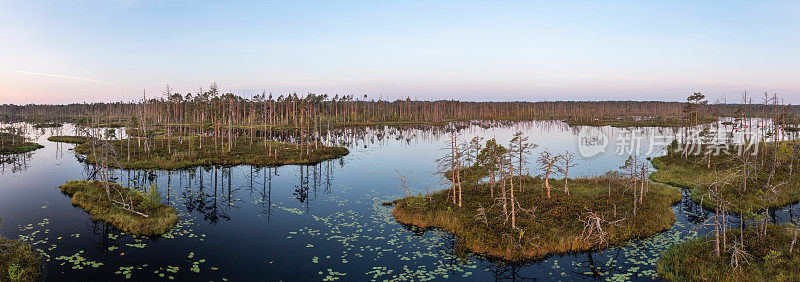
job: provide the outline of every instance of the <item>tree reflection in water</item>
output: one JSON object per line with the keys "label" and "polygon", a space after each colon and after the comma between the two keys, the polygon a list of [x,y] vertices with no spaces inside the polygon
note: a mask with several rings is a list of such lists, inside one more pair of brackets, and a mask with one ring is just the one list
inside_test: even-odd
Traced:
{"label": "tree reflection in water", "polygon": [[28,153],[12,154],[8,154],[4,155],[0,154],[0,175],[4,174],[7,172],[14,173],[18,173],[23,172],[29,169],[31,164],[30,161],[32,157],[34,152],[26,152]]}

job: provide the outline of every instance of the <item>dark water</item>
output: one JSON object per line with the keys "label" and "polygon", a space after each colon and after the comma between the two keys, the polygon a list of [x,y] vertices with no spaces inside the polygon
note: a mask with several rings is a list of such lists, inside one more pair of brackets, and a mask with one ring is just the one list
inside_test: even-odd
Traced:
{"label": "dark water", "polygon": [[[670,245],[697,235],[695,227],[711,215],[686,199],[673,207],[678,219],[673,228],[652,238],[599,252],[551,256],[544,260],[522,264],[509,264],[466,253],[449,234],[435,230],[422,230],[395,223],[389,208],[380,203],[402,197],[395,169],[410,180],[410,187],[417,192],[442,188],[441,178],[434,174],[435,162],[448,138],[441,128],[384,128],[350,129],[336,132],[331,142],[346,144],[351,152],[349,156],[312,166],[285,166],[276,168],[234,167],[207,167],[184,171],[115,171],[115,180],[126,186],[161,190],[163,201],[178,209],[181,219],[177,227],[160,239],[138,238],[125,234],[105,223],[92,221],[84,211],[71,205],[68,197],[56,188],[69,180],[86,178],[91,169],[79,161],[72,149],[74,145],[46,141],[49,135],[71,134],[72,126],[59,129],[34,130],[31,137],[46,147],[33,152],[4,159],[0,169],[0,235],[10,238],[21,238],[34,245],[45,256],[45,280],[163,280],[203,281],[336,280],[358,281],[379,280],[564,280],[595,279],[599,280],[654,279],[658,255]],[[483,123],[459,125],[462,138],[469,139],[473,136],[494,137],[505,144],[518,129],[526,133],[538,147],[534,153],[544,150],[577,152],[582,130],[593,130],[610,137],[606,151],[589,158],[580,157],[574,175],[594,175],[619,168],[632,150],[619,146],[619,140],[633,132],[626,129],[571,127],[559,122]],[[648,153],[650,141],[644,138],[638,155],[655,157],[664,153],[660,147]],[[644,135],[676,136],[672,129],[652,129],[643,130]],[[775,221],[791,219],[792,208],[775,212]]]}

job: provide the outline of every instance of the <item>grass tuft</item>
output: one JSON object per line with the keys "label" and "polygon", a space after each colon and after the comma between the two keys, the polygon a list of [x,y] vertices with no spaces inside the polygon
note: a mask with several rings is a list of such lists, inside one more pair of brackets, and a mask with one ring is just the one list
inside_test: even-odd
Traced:
{"label": "grass tuft", "polygon": [[41,145],[36,143],[26,141],[22,136],[6,133],[0,133],[0,154],[17,154],[24,153],[36,150],[45,147]]}
{"label": "grass tuft", "polygon": [[[459,207],[452,202],[452,190],[448,189],[433,193],[429,199],[424,196],[415,196],[397,200],[392,212],[398,222],[424,228],[437,227],[454,234],[460,244],[473,252],[512,261],[537,259],[552,254],[602,249],[608,245],[582,235],[585,224],[580,219],[590,211],[595,212],[606,221],[601,226],[607,234],[605,238],[610,245],[621,245],[634,239],[649,237],[670,228],[676,220],[670,206],[681,199],[680,190],[666,185],[651,183],[643,204],[638,209],[637,214],[633,216],[632,195],[617,182],[602,178],[570,179],[570,196],[557,188],[552,191],[552,198],[545,197],[542,179],[528,177],[522,191],[515,190],[515,195],[522,207],[533,212],[518,211],[516,217],[517,230],[512,230],[510,220],[506,220],[501,205],[491,196],[488,184],[483,184],[464,186],[462,194],[463,206]],[[563,180],[550,179],[553,187],[563,187]],[[495,187],[494,194],[497,198],[499,192]],[[609,222],[620,221],[615,225]]]}
{"label": "grass tuft", "polygon": [[54,142],[70,143],[75,144],[81,144],[85,143],[88,139],[88,137],[82,136],[52,136],[47,139],[48,140]]}
{"label": "grass tuft", "polygon": [[[616,118],[610,117],[598,118],[590,120],[567,119],[563,121],[571,126],[607,126],[624,128],[627,127],[682,127],[686,126],[686,121],[682,119],[673,117],[620,117]],[[710,118],[701,121],[700,123],[703,124],[711,123],[717,121],[716,119]]]}
{"label": "grass tuft", "polygon": [[61,127],[64,125],[60,123],[39,123],[41,124],[36,124],[32,127],[37,128],[54,128]]}
{"label": "grass tuft", "polygon": [[105,221],[126,232],[138,235],[159,235],[166,232],[178,223],[178,217],[174,208],[168,205],[160,203],[137,190],[110,183],[111,195],[116,199],[121,194],[132,199],[132,203],[136,210],[149,216],[145,218],[130,211],[123,209],[120,204],[109,202],[103,184],[98,181],[74,180],[60,186],[61,191],[72,197],[72,204],[81,207],[91,215],[93,219]]}
{"label": "grass tuft", "polygon": [[794,236],[785,226],[771,225],[766,228],[766,235],[759,236],[756,228],[745,229],[744,236],[744,250],[746,255],[740,257],[744,258],[737,268],[731,265],[732,257],[731,247],[734,243],[739,241],[741,233],[738,229],[733,229],[727,232],[727,241],[728,249],[722,251],[718,258],[715,253],[715,242],[714,237],[703,237],[690,240],[672,246],[662,254],[656,265],[659,275],[663,280],[671,281],[800,281],[800,275],[796,268],[800,263],[800,244],[795,245],[793,252],[789,254],[789,247]]}
{"label": "grass tuft", "polygon": [[[216,149],[213,141],[205,138],[201,149],[199,143],[195,138],[185,137],[182,143],[177,137],[172,137],[171,143],[163,136],[150,139],[150,152],[145,151],[136,139],[112,140],[108,141],[116,153],[116,159],[112,162],[112,166],[124,169],[163,169],[167,170],[184,169],[198,166],[217,165],[229,166],[242,165],[269,166],[292,165],[313,165],[329,159],[338,158],[349,154],[349,149],[342,147],[330,147],[321,145],[316,150],[313,144],[306,145],[299,147],[293,144],[271,141],[272,149],[277,151],[277,155],[268,156],[263,139],[255,139],[252,145],[247,138],[238,138],[228,151],[228,143],[221,142]],[[86,155],[88,163],[95,163],[90,142],[75,147],[76,152]],[[310,146],[310,154],[304,154],[306,146]],[[130,153],[128,149],[128,142],[130,142]]]}
{"label": "grass tuft", "polygon": [[41,273],[42,265],[38,255],[34,249],[28,244],[15,240],[10,240],[0,237],[0,281],[39,281]]}
{"label": "grass tuft", "polygon": [[[776,208],[800,201],[800,174],[786,165],[779,166],[773,175],[767,168],[756,170],[750,169],[750,177],[747,182],[747,190],[743,190],[743,179],[740,175],[737,161],[733,159],[732,154],[722,154],[718,156],[711,156],[710,160],[704,155],[683,157],[680,153],[669,153],[664,156],[654,158],[652,162],[657,171],[650,175],[651,180],[689,190],[692,201],[702,204],[704,208],[712,210],[716,209],[714,200],[703,196],[708,194],[710,189],[709,183],[715,182],[715,170],[721,178],[729,178],[732,185],[725,185],[720,188],[720,196],[725,202],[730,203],[729,210],[738,214],[758,212],[767,207]],[[767,165],[771,163],[771,144],[762,143],[759,152],[767,155],[763,157]],[[753,156],[752,160],[756,166],[761,162],[759,157]],[[779,152],[790,144],[782,143]],[[767,183],[772,183],[774,187],[768,188]]]}

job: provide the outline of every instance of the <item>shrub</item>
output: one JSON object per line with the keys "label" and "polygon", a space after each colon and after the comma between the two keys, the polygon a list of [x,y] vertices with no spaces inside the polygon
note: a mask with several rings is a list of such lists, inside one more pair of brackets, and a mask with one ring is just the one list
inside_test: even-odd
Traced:
{"label": "shrub", "polygon": [[13,281],[19,281],[22,275],[21,269],[20,268],[18,264],[14,263],[12,263],[8,268],[8,275],[12,282]]}
{"label": "shrub", "polygon": [[40,275],[42,264],[37,254],[30,245],[21,242],[17,240],[9,240],[4,238],[0,238],[0,281],[38,281]]}
{"label": "shrub", "polygon": [[141,210],[149,210],[153,209],[160,204],[161,193],[159,192],[158,187],[154,184],[152,184],[149,189],[147,193],[142,193],[143,200],[139,203],[137,207]]}

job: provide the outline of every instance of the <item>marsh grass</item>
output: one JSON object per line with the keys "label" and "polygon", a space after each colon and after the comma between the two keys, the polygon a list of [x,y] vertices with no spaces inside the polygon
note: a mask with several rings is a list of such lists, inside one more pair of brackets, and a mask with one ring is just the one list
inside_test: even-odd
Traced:
{"label": "marsh grass", "polygon": [[45,147],[40,144],[26,141],[22,136],[5,133],[0,133],[0,150],[0,154],[15,154],[24,153],[36,150]]}
{"label": "marsh grass", "polygon": [[[247,138],[238,138],[233,146],[228,150],[228,144],[221,142],[219,148],[215,150],[213,141],[209,138],[203,140],[203,148],[199,148],[199,143],[196,139],[186,140],[181,143],[177,137],[172,137],[170,151],[166,137],[153,137],[149,154],[142,146],[138,146],[136,140],[131,140],[130,161],[127,144],[128,140],[113,140],[107,141],[115,148],[117,158],[112,162],[112,166],[124,169],[163,169],[167,170],[184,169],[198,166],[215,165],[233,166],[238,165],[272,166],[289,165],[313,165],[329,159],[338,158],[349,154],[348,149],[343,147],[332,147],[320,145],[317,150],[312,143],[301,147],[293,144],[271,141],[272,149],[278,152],[269,157],[263,139],[254,139],[252,145]],[[91,144],[85,143],[76,147],[74,151],[86,155],[87,162],[95,164],[94,156],[91,152]],[[306,146],[310,146],[310,154],[304,154]],[[188,149],[191,142],[192,150]]]}
{"label": "marsh grass", "polygon": [[70,143],[75,144],[81,144],[86,142],[90,138],[83,136],[52,136],[47,139],[48,140],[54,142]]}
{"label": "marsh grass", "polygon": [[[744,249],[748,256],[748,262],[742,262],[735,268],[731,266],[731,251],[725,249],[718,258],[715,254],[715,243],[713,237],[703,237],[689,240],[672,246],[663,253],[656,265],[660,278],[671,281],[800,281],[800,273],[797,269],[800,264],[800,255],[797,244],[793,253],[788,252],[793,236],[786,226],[770,225],[767,229],[766,236],[758,236],[756,228],[745,229],[744,236]],[[733,229],[727,232],[728,244],[730,245],[739,240],[741,232],[737,229]]]}
{"label": "marsh grass", "polygon": [[42,264],[38,255],[34,249],[28,244],[15,240],[10,240],[0,237],[0,281],[38,281],[41,274]]}
{"label": "marsh grass", "polygon": [[110,223],[119,229],[132,234],[141,235],[159,235],[166,232],[178,223],[178,217],[174,208],[168,205],[156,202],[146,195],[136,190],[111,183],[110,187],[112,196],[120,194],[131,197],[133,205],[141,210],[136,210],[150,216],[146,218],[124,209],[118,204],[109,202],[101,181],[72,180],[60,186],[61,191],[72,197],[72,204],[81,207],[90,214],[94,220],[100,220]]}
{"label": "marsh grass", "polygon": [[[686,121],[680,118],[666,117],[639,118],[627,117],[614,118],[608,117],[591,120],[583,120],[567,119],[563,121],[571,126],[600,126],[623,127],[682,127],[686,126]],[[718,120],[711,118],[707,118],[699,122],[702,124],[712,123]]]}
{"label": "marsh grass", "polygon": [[41,124],[36,124],[32,126],[35,128],[54,128],[61,127],[64,125],[60,123],[39,123]]}
{"label": "marsh grass", "polygon": [[[709,160],[702,156],[691,156],[684,158],[678,153],[669,153],[664,156],[654,158],[652,162],[657,171],[650,175],[651,180],[686,189],[691,192],[690,198],[697,203],[701,203],[705,209],[715,210],[715,202],[708,197],[702,197],[708,194],[710,188],[708,184],[715,181],[715,170],[720,178],[731,177],[733,185],[728,185],[720,187],[720,195],[724,201],[729,203],[729,210],[736,213],[758,212],[766,207],[776,208],[800,201],[800,174],[796,173],[790,177],[789,172],[786,166],[780,166],[770,180],[773,184],[786,182],[782,185],[776,185],[773,190],[765,185],[770,177],[770,171],[762,169],[758,171],[747,182],[747,190],[741,189],[742,177],[735,175],[736,171],[733,166],[740,165],[732,160],[730,155],[711,156],[709,169]],[[759,151],[763,152],[764,143]]]}
{"label": "marsh grass", "polygon": [[[447,125],[452,122],[466,122],[480,120],[493,120],[516,121],[553,120],[558,118],[556,117],[509,117],[497,116],[499,117],[485,118],[478,117],[474,118],[453,118],[443,119],[440,121],[401,121],[349,122],[337,122],[331,123],[329,127],[334,128],[352,128],[378,126],[434,126],[438,127]],[[276,131],[292,130],[303,129],[290,124],[288,125],[276,125],[271,127],[271,130]],[[264,125],[235,125],[231,128],[244,129],[263,129]],[[184,124],[168,124],[171,126],[191,126],[188,124],[182,123]],[[207,129],[211,129],[210,125],[207,125]],[[329,126],[321,126],[325,128]],[[165,126],[163,125],[155,125],[158,126]],[[160,129],[163,133],[163,129]]]}
{"label": "marsh grass", "polygon": [[146,134],[142,134],[144,130],[140,129],[131,128],[127,128],[125,131],[128,136],[139,137],[151,137],[163,135],[165,134],[165,130],[163,129],[153,129],[147,130]]}
{"label": "marsh grass", "polygon": [[[510,222],[503,214],[502,207],[490,195],[488,184],[468,185],[463,188],[463,207],[454,206],[447,196],[452,195],[452,190],[446,189],[432,194],[430,201],[423,195],[396,200],[392,213],[398,222],[424,228],[435,227],[454,234],[460,244],[473,252],[513,261],[537,259],[551,254],[592,250],[606,248],[606,244],[582,236],[585,225],[582,220],[588,211],[595,212],[605,220],[602,227],[607,234],[605,238],[610,245],[620,245],[635,239],[649,237],[661,231],[669,229],[676,219],[670,207],[682,198],[679,189],[660,184],[651,183],[643,204],[634,217],[631,191],[623,188],[616,181],[600,178],[570,180],[570,196],[556,188],[551,199],[545,196],[542,179],[527,177],[523,190],[514,193],[523,208],[533,212],[517,211],[516,224],[519,230],[512,230]],[[550,179],[552,187],[563,187],[563,180]],[[616,225],[609,222],[619,221]],[[496,198],[499,192],[495,190]]]}
{"label": "marsh grass", "polygon": [[23,142],[25,143],[20,143],[12,145],[10,144],[0,144],[0,154],[16,154],[30,152],[45,147],[37,143],[29,142]]}
{"label": "marsh grass", "polygon": [[78,118],[73,118],[75,125],[84,126],[94,127],[99,128],[120,128],[125,127],[124,123],[128,121],[124,119],[121,119],[116,122],[105,122],[101,120],[100,122],[93,122],[92,117],[86,118],[88,117],[82,117]]}

